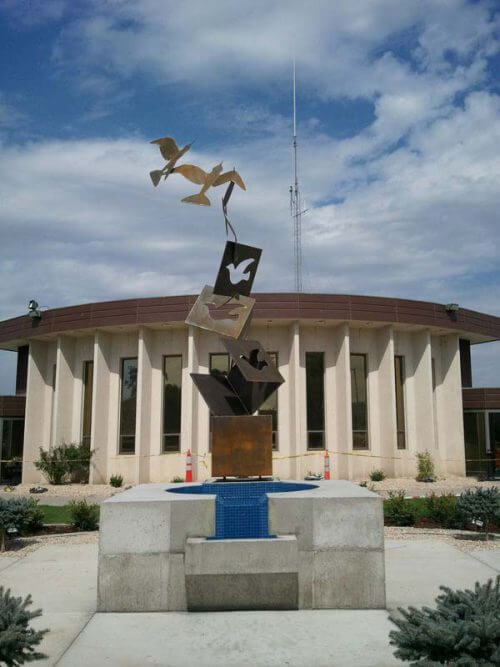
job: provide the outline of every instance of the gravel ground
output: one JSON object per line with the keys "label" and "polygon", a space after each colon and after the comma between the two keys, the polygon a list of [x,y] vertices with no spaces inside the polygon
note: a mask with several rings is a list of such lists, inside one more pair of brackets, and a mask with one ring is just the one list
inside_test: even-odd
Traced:
{"label": "gravel ground", "polygon": [[389,478],[379,482],[372,482],[368,480],[367,487],[384,497],[388,497],[390,491],[404,490],[407,496],[427,496],[433,493],[437,495],[450,494],[458,495],[463,491],[469,488],[478,487],[487,487],[496,486],[500,488],[500,481],[490,481],[478,482],[477,479],[469,477],[450,476],[448,477],[439,479],[435,482],[430,483],[426,482],[418,482],[413,478]]}
{"label": "gravel ground", "polygon": [[408,540],[422,539],[437,540],[445,542],[465,552],[500,550],[500,535],[493,536],[487,541],[478,538],[477,533],[452,529],[424,529],[412,527],[405,527],[385,526],[384,531],[385,539]]}
{"label": "gravel ground", "polygon": [[15,556],[16,558],[23,557],[35,551],[42,546],[52,544],[89,544],[98,542],[98,531],[89,532],[69,533],[58,535],[39,536],[14,538],[8,542],[8,550],[4,552],[0,552],[0,558],[3,557]]}
{"label": "gravel ground", "polygon": [[10,496],[15,497],[20,496],[36,498],[43,504],[66,504],[74,500],[86,499],[92,502],[99,502],[111,496],[121,492],[130,487],[115,488],[109,485],[97,484],[92,485],[88,484],[70,484],[58,485],[42,484],[38,485],[48,489],[46,492],[38,494],[31,494],[28,490],[38,484],[21,484],[14,487],[10,487],[12,491],[5,491],[5,486],[0,492],[2,497]]}

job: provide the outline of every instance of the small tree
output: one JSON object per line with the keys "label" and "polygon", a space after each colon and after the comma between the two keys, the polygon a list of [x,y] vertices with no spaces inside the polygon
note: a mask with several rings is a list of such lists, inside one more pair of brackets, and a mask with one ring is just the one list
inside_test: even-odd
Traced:
{"label": "small tree", "polygon": [[73,482],[88,482],[90,466],[90,461],[93,453],[90,449],[90,446],[82,443],[64,443],[47,451],[40,448],[40,459],[35,463],[35,467],[40,470],[45,476],[50,484],[57,485],[65,483],[68,479]]}
{"label": "small tree", "polygon": [[462,493],[458,499],[457,504],[457,510],[463,514],[468,520],[482,523],[482,528],[487,540],[489,527],[493,523],[500,522],[500,492],[498,488],[494,487],[488,488],[481,488],[469,489]]}
{"label": "small tree", "polygon": [[57,485],[63,484],[65,480],[67,472],[67,463],[64,451],[62,447],[56,447],[49,450],[43,450],[40,446],[40,459],[35,462],[35,467],[44,474],[50,484]]}
{"label": "small tree", "polygon": [[425,452],[416,454],[417,460],[417,468],[418,468],[416,480],[424,482],[433,482],[436,480],[435,469],[431,454],[427,449]]}
{"label": "small tree", "polygon": [[38,505],[38,501],[31,498],[0,498],[0,551],[5,551],[6,545],[7,531],[12,529],[22,533],[28,530],[34,530],[42,525],[43,518],[43,514]]}
{"label": "small tree", "polygon": [[10,589],[4,591],[4,587],[0,587],[0,662],[8,667],[16,667],[32,661],[47,658],[45,654],[36,651],[34,647],[39,645],[48,629],[36,631],[28,626],[31,620],[40,616],[43,612],[39,609],[32,612],[27,610],[28,606],[32,604],[32,600],[29,594],[23,602],[22,597],[16,598],[10,595]]}
{"label": "small tree", "polygon": [[443,593],[436,598],[437,609],[424,607],[420,610],[410,606],[408,610],[398,608],[403,618],[391,615],[390,620],[400,629],[389,631],[390,644],[398,647],[393,654],[403,661],[423,660],[414,664],[437,664],[460,665],[472,667],[476,665],[500,665],[500,574],[494,586],[491,580],[482,585],[476,582],[474,591],[453,591],[446,587],[440,587]]}
{"label": "small tree", "polygon": [[98,528],[100,512],[99,505],[90,503],[90,505],[85,499],[80,501],[72,501],[69,506],[71,521],[72,526],[79,530],[88,531],[96,530]]}

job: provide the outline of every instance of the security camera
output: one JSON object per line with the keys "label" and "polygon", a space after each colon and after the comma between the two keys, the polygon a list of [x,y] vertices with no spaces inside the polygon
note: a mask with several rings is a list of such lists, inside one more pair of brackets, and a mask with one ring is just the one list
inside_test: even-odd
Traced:
{"label": "security camera", "polygon": [[39,309],[39,305],[37,301],[33,299],[29,301],[28,308],[28,316],[35,319],[40,319],[41,317],[41,313]]}

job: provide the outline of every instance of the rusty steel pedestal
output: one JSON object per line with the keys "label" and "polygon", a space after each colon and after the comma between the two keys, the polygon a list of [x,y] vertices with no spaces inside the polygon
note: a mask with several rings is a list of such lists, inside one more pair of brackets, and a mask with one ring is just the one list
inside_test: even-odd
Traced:
{"label": "rusty steel pedestal", "polygon": [[217,477],[231,477],[272,476],[272,419],[271,415],[259,416],[246,416],[224,416],[212,417],[212,476]]}

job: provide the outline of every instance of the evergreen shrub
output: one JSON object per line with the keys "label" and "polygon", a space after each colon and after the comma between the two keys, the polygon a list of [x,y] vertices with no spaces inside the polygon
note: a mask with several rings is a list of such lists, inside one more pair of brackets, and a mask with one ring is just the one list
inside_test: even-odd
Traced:
{"label": "evergreen shrub", "polygon": [[451,529],[454,528],[464,528],[466,523],[466,519],[457,507],[457,498],[451,494],[446,494],[439,496],[433,493],[425,499],[425,514],[427,518],[438,524],[443,528]]}
{"label": "evergreen shrub", "polygon": [[398,526],[412,526],[415,522],[415,511],[411,504],[405,499],[405,493],[404,489],[399,491],[390,491],[388,497],[384,503],[384,515],[386,524]]}
{"label": "evergreen shrub", "polygon": [[482,585],[476,582],[474,591],[454,591],[446,587],[440,587],[443,592],[436,599],[436,609],[425,607],[419,610],[412,606],[407,609],[398,608],[402,618],[393,615],[389,618],[399,629],[389,631],[390,644],[397,647],[394,654],[398,659],[418,665],[446,665],[474,667],[476,665],[492,666],[500,664],[500,574],[494,586],[491,580]]}
{"label": "evergreen shrub", "polygon": [[79,501],[72,501],[69,506],[71,525],[78,530],[87,531],[97,530],[99,522],[99,516],[100,514],[99,505],[90,503],[85,500],[81,500]]}
{"label": "evergreen shrub", "polygon": [[383,470],[375,470],[371,472],[369,476],[371,481],[380,481],[384,480],[386,476]]}
{"label": "evergreen shrub", "polygon": [[39,508],[37,500],[30,498],[0,498],[0,550],[4,551],[6,547],[7,530],[12,529],[17,530],[21,534],[41,527],[43,522],[43,511]]}
{"label": "evergreen shrub", "polygon": [[122,486],[123,482],[123,476],[121,475],[112,475],[110,478],[110,485],[113,487],[118,488]]}
{"label": "evergreen shrub", "polygon": [[487,538],[489,529],[492,524],[500,524],[500,492],[498,488],[494,487],[484,488],[479,487],[474,489],[469,489],[462,493],[458,499],[457,504],[457,510],[470,521],[478,522],[482,522],[482,528]]}
{"label": "evergreen shrub", "polygon": [[417,460],[417,473],[416,480],[424,482],[434,482],[436,479],[435,469],[431,454],[427,449],[425,452],[419,453],[416,454]]}
{"label": "evergreen shrub", "polygon": [[40,616],[43,612],[39,609],[32,612],[27,609],[33,602],[29,594],[23,602],[21,597],[17,598],[10,595],[10,589],[5,590],[0,585],[0,662],[8,667],[16,667],[25,663],[46,658],[45,654],[36,651],[34,647],[38,646],[49,629],[37,631],[29,627],[30,620]]}

